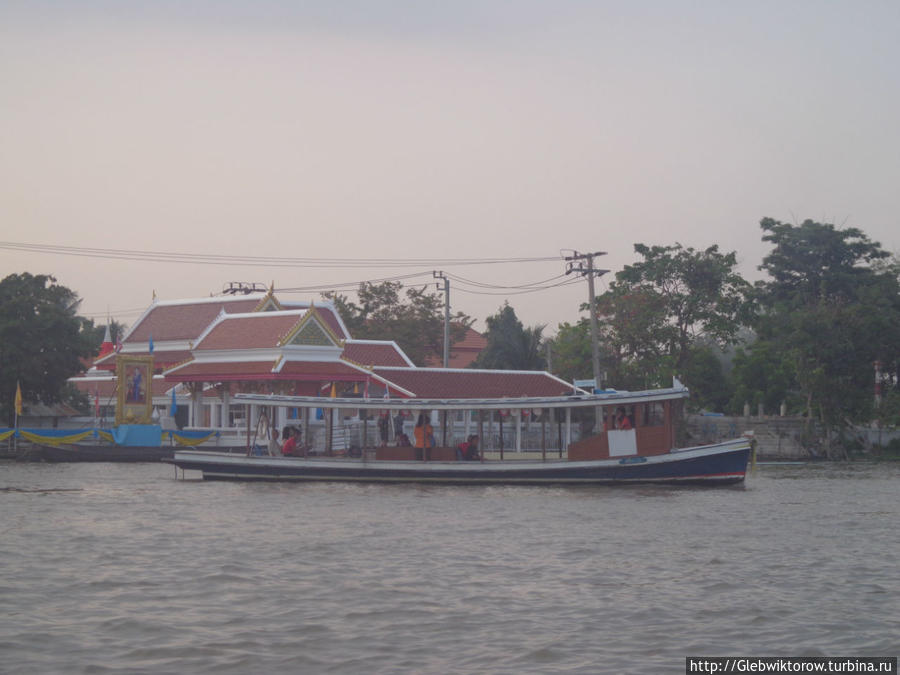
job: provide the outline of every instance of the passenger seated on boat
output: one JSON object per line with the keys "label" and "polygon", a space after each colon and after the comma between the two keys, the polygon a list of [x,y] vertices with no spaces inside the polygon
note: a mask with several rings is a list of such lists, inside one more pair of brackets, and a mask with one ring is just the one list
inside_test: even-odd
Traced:
{"label": "passenger seated on boat", "polygon": [[456,450],[457,461],[476,461],[480,459],[480,456],[478,450],[478,443],[479,437],[476,435],[470,435],[467,440],[459,445]]}
{"label": "passenger seated on boat", "polygon": [[396,440],[396,447],[410,447],[411,445],[410,440],[406,434],[401,432],[401,433],[397,435]]}
{"label": "passenger seated on boat", "polygon": [[297,436],[291,427],[285,426],[283,430],[284,442],[282,449],[282,454],[285,456],[292,456],[297,454]]}
{"label": "passenger seated on boat", "polygon": [[268,445],[268,454],[271,456],[282,456],[282,449],[280,444],[278,440],[279,436],[279,433],[277,429],[271,429],[271,438]]}
{"label": "passenger seated on boat", "polygon": [[629,417],[626,412],[624,407],[620,406],[617,410],[615,421],[616,430],[629,430],[633,428],[633,426]]}

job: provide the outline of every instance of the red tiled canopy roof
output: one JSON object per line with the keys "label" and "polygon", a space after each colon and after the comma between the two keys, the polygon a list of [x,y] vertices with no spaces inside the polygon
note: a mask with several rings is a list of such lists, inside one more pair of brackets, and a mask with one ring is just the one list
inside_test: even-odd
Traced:
{"label": "red tiled canopy roof", "polygon": [[283,364],[277,372],[273,370],[278,362],[268,359],[259,361],[215,362],[191,362],[167,372],[165,376],[167,381],[204,381],[209,382],[251,380],[270,380],[274,379],[287,380],[337,381],[365,381],[366,372],[342,361],[289,361]]}
{"label": "red tiled canopy roof", "polygon": [[375,367],[374,372],[384,378],[412,392],[419,398],[485,398],[555,396],[566,395],[572,391],[571,385],[561,381],[546,372],[506,371],[489,371],[466,369],[457,370],[426,368],[383,368]]}
{"label": "red tiled canopy roof", "polygon": [[[186,360],[192,357],[192,352],[189,350],[162,350],[156,349],[152,355],[154,357],[154,369],[164,369]],[[116,357],[120,355],[129,357],[134,356],[146,357],[151,355],[149,352],[142,351],[140,352],[114,353],[96,361],[94,365],[100,370],[111,371],[115,371],[116,365]]]}
{"label": "red tiled canopy roof", "polygon": [[[99,394],[102,404],[108,398],[115,396],[117,391],[117,379],[113,376],[104,378],[78,377],[68,379],[78,390],[92,398],[95,393]],[[171,388],[175,384],[166,381],[161,377],[155,376],[152,380],[152,387],[151,385],[152,396],[157,397],[165,395]]]}

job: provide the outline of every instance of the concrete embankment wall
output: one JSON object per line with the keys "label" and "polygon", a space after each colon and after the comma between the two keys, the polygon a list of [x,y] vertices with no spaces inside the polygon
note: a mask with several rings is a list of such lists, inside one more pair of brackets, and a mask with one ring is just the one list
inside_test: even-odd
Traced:
{"label": "concrete embankment wall", "polygon": [[[807,420],[802,417],[785,417],[771,416],[743,417],[688,415],[685,421],[691,444],[711,443],[739,436],[751,430],[757,441],[757,458],[767,460],[795,460],[821,458],[823,454],[804,446],[801,442]],[[853,452],[870,452],[877,456],[881,448],[895,439],[900,439],[900,430],[890,430],[861,427],[844,433],[844,441],[850,445],[847,449]],[[814,426],[813,435],[819,431]]]}
{"label": "concrete embankment wall", "polygon": [[802,446],[800,441],[804,429],[805,419],[796,417],[740,417],[688,415],[686,420],[687,430],[691,438],[691,443],[710,443],[740,436],[747,432],[752,432],[757,442],[757,458],[767,460],[795,460],[812,458],[812,454]]}

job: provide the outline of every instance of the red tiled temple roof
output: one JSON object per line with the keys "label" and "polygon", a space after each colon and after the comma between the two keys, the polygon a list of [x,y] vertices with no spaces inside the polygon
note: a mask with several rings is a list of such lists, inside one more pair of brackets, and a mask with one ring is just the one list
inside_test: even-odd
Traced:
{"label": "red tiled temple roof", "polygon": [[348,340],[345,344],[342,356],[352,362],[365,366],[410,367],[411,365],[397,345],[393,342],[359,341]]}
{"label": "red tiled temple roof", "polygon": [[195,346],[195,350],[221,350],[275,348],[279,342],[302,318],[305,312],[301,311],[270,313],[270,312],[232,317],[223,317]]}
{"label": "red tiled temple roof", "polygon": [[341,339],[346,339],[350,337],[343,329],[334,309],[329,306],[314,305],[317,312],[327,324],[330,329]]}
{"label": "red tiled temple roof", "polygon": [[187,301],[183,303],[154,305],[131,330],[124,339],[124,343],[135,342],[147,342],[152,335],[154,342],[173,340],[192,340],[197,338],[223,310],[228,314],[250,312],[260,304],[261,296],[237,299],[219,298],[212,300]]}
{"label": "red tiled temple roof", "polygon": [[507,371],[490,371],[467,369],[452,370],[448,369],[424,368],[407,369],[375,367],[374,372],[388,380],[412,392],[419,398],[488,398],[544,396],[560,396],[572,392],[572,386],[545,372]]}

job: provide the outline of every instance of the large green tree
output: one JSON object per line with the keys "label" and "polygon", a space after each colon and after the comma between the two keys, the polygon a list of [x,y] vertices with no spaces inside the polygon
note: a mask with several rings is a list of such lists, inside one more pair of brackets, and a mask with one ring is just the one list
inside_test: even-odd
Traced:
{"label": "large green tree", "polygon": [[[677,243],[673,246],[650,246],[635,243],[634,250],[642,259],[619,272],[607,291],[595,300],[602,340],[609,355],[606,365],[611,385],[621,388],[643,388],[667,385],[674,374],[687,378],[692,373],[704,373],[703,382],[711,382],[707,352],[697,347],[715,345],[723,347],[733,342],[746,317],[746,304],[750,286],[736,271],[736,256],[734,252],[722,254],[715,245],[700,251]],[[704,360],[705,366],[690,363],[695,358]],[[688,386],[702,386],[702,382],[685,381]],[[721,401],[721,391],[712,398]]]}
{"label": "large green tree", "polygon": [[485,336],[488,344],[473,363],[471,367],[480,368],[510,370],[540,370],[546,368],[546,362],[542,352],[542,335],[544,326],[524,327],[516,315],[514,310],[508,303],[504,303],[497,313],[487,318]]}
{"label": "large green tree", "polygon": [[[322,296],[334,302],[352,336],[359,339],[394,340],[415,364],[422,366],[430,360],[441,359],[443,352],[444,322],[444,307],[442,297],[437,293],[428,291],[428,286],[404,288],[401,282],[386,281],[379,283],[362,282],[357,291],[357,302],[353,301],[343,294],[326,293]],[[454,342],[462,340],[473,320],[461,311],[451,316],[450,337],[451,347]]]}
{"label": "large green tree", "polygon": [[890,255],[858,228],[840,229],[831,224],[807,220],[797,226],[766,218],[761,221],[763,240],[773,244],[773,249],[760,266],[770,278],[758,283],[756,290],[761,310],[755,325],[760,340],[750,348],[756,354],[762,350],[779,355],[774,361],[787,365],[804,412],[809,419],[817,418],[826,430],[826,452],[839,451],[832,443],[833,433],[850,422],[867,420],[873,413],[873,365],[877,360],[895,369],[900,347],[900,288],[895,267],[886,262]]}
{"label": "large green tree", "polygon": [[66,391],[66,380],[83,369],[82,360],[93,356],[92,336],[89,325],[76,314],[80,301],[74,292],[56,282],[52,275],[11,274],[0,282],[0,414],[8,424],[13,421],[16,384],[20,384],[24,399],[54,404],[64,398]]}
{"label": "large green tree", "polygon": [[570,382],[579,379],[588,379],[592,377],[590,328],[588,319],[584,318],[575,324],[571,324],[567,322],[558,325],[557,335],[548,341],[551,351],[551,363],[549,367],[550,371],[562,379]]}

